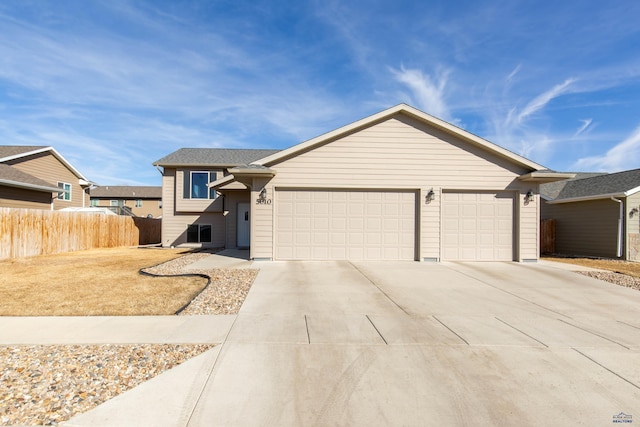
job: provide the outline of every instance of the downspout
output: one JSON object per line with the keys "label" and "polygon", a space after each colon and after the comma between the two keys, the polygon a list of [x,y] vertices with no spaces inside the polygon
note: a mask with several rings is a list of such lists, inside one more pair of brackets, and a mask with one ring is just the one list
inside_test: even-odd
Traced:
{"label": "downspout", "polygon": [[617,256],[619,259],[622,255],[623,231],[623,227],[622,227],[624,215],[624,209],[622,200],[617,199],[611,195],[611,200],[618,203],[620,207],[619,212],[618,224],[617,247]]}

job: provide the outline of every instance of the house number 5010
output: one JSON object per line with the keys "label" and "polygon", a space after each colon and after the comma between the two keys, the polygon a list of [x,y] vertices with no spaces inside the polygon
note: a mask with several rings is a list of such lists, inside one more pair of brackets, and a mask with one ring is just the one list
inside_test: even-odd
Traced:
{"label": "house number 5010", "polygon": [[273,202],[272,201],[271,199],[263,199],[259,198],[257,199],[256,200],[256,204],[259,205],[269,205]]}

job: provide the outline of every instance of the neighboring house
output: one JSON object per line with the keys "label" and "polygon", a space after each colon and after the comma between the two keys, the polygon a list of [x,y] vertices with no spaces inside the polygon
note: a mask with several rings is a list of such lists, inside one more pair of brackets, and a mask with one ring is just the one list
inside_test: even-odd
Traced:
{"label": "neighboring house", "polygon": [[71,207],[85,207],[89,205],[88,189],[93,184],[85,177],[52,147],[48,146],[0,146],[0,206],[4,207],[50,209],[56,210]]}
{"label": "neighboring house", "polygon": [[232,248],[249,246],[251,260],[445,260],[534,261],[538,259],[539,202],[537,197],[539,184],[573,176],[557,173],[481,138],[409,106],[402,104],[284,150],[261,153],[255,150],[181,149],[155,162],[163,168],[163,246],[191,244]]}
{"label": "neighboring house", "polygon": [[555,231],[555,252],[560,254],[616,258],[640,261],[640,168],[623,172],[608,174],[578,174],[572,179],[541,186],[541,196],[543,200],[541,208],[541,219],[552,219],[556,220]]}
{"label": "neighboring house", "polygon": [[126,215],[142,217],[151,217],[156,218],[162,215],[162,186],[100,186],[90,190],[91,206],[96,207],[106,207],[115,213],[122,215]]}

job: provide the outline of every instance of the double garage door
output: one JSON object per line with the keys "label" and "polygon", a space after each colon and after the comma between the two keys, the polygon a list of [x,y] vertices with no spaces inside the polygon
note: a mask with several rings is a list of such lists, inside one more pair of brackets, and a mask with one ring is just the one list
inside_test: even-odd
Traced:
{"label": "double garage door", "polygon": [[380,191],[303,190],[277,190],[276,207],[276,259],[291,260],[414,260],[416,256],[416,225],[416,192]]}
{"label": "double garage door", "polygon": [[[279,189],[277,193],[275,210],[276,222],[275,258],[282,260],[417,260],[416,204],[418,193],[411,191],[355,191],[333,190],[287,190]],[[423,233],[441,233],[441,259],[449,261],[457,260],[470,261],[513,261],[514,198],[511,192],[442,192],[441,197],[441,226],[433,230],[422,230]],[[423,209],[438,208],[426,204]]]}

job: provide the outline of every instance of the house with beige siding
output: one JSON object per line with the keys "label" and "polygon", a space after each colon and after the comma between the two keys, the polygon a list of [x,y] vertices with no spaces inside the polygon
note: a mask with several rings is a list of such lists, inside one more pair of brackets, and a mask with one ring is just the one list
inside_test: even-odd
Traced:
{"label": "house with beige siding", "polygon": [[560,254],[624,259],[625,260],[640,261],[640,168],[617,173],[605,174],[578,174],[572,179],[541,185],[541,220],[555,220],[555,252]]}
{"label": "house with beige siding", "polygon": [[240,150],[235,157],[228,149],[181,149],[153,163],[163,169],[163,246],[172,246],[189,244],[233,248],[248,247],[253,260],[368,260],[467,261],[536,261],[539,253],[539,184],[573,176],[557,173],[488,141],[407,105],[401,104],[282,151]]}
{"label": "house with beige siding", "polygon": [[47,209],[57,210],[65,208],[84,207],[89,206],[88,188],[93,184],[85,177],[51,146],[0,146],[0,207]]}
{"label": "house with beige siding", "polygon": [[101,186],[90,189],[90,198],[92,207],[106,208],[119,215],[135,216],[140,217],[159,218],[162,214],[162,186]]}

